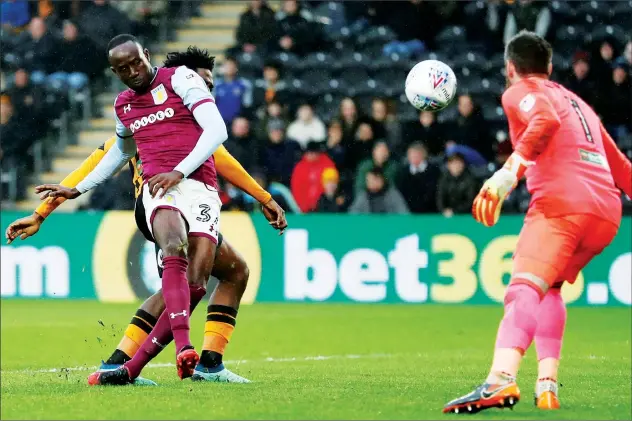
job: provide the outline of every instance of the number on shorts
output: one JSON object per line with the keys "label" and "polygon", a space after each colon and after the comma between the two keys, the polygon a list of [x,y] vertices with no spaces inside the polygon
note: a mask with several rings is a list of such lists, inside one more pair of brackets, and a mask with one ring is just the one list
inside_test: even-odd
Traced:
{"label": "number on shorts", "polygon": [[591,132],[587,122],[578,104],[574,99],[570,98],[569,99],[571,105],[574,109],[578,116],[584,131],[586,138],[590,143],[594,143],[594,139]]}
{"label": "number on shorts", "polygon": [[209,215],[210,208],[211,207],[205,204],[201,204],[199,205],[200,209],[200,212],[201,216],[196,217],[197,220],[201,222],[206,222],[210,221],[211,217],[210,213]]}

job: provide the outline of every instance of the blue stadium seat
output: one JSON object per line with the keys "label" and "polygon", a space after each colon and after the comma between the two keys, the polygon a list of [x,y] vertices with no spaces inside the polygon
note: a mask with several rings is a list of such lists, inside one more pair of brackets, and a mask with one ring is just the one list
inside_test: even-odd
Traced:
{"label": "blue stadium seat", "polygon": [[626,1],[620,1],[615,4],[612,9],[612,15],[611,22],[613,25],[617,25],[623,28],[632,28],[632,0],[628,0]]}
{"label": "blue stadium seat", "polygon": [[236,58],[240,69],[263,69],[263,60],[258,54],[254,53],[244,53],[246,52],[238,54]]}
{"label": "blue stadium seat", "polygon": [[271,59],[281,64],[285,70],[289,70],[291,72],[298,67],[301,60],[296,55],[291,53],[282,52],[270,56]]}
{"label": "blue stadium seat", "polygon": [[630,38],[631,31],[626,31],[620,27],[616,25],[607,25],[605,26],[601,26],[589,33],[586,37],[586,42],[599,42],[603,41],[607,39],[614,39],[619,45],[621,48]]}
{"label": "blue stadium seat", "polygon": [[453,46],[461,45],[467,43],[466,35],[466,31],[464,27],[455,25],[456,26],[449,26],[439,32],[435,39],[438,45]]}
{"label": "blue stadium seat", "polygon": [[369,69],[371,61],[369,57],[360,53],[356,52],[352,54],[342,57],[337,60],[333,62],[333,68],[338,72],[345,71],[345,72],[349,69],[358,68]]}
{"label": "blue stadium seat", "polygon": [[307,70],[301,73],[299,78],[303,83],[316,85],[321,84],[324,82],[328,84],[332,77],[332,76],[328,68],[323,68],[321,69],[315,69]]}
{"label": "blue stadium seat", "polygon": [[496,107],[486,108],[481,109],[483,116],[485,120],[490,122],[507,121],[502,107],[497,105]]}
{"label": "blue stadium seat", "polygon": [[606,2],[593,0],[586,2],[581,2],[577,9],[577,14],[579,17],[591,15],[595,20],[601,24],[608,23],[612,15],[612,10]]}
{"label": "blue stadium seat", "polygon": [[468,51],[464,53],[454,57],[452,61],[453,68],[467,68],[471,70],[479,70],[486,71],[489,67],[489,63],[487,59],[484,55],[479,52],[475,51]]}
{"label": "blue stadium seat", "polygon": [[562,23],[571,24],[577,21],[577,10],[569,4],[569,2],[556,0],[549,3],[549,7],[551,12],[553,16],[553,20]]}
{"label": "blue stadium seat", "polygon": [[295,67],[300,70],[327,69],[331,69],[331,64],[335,61],[333,55],[329,53],[325,52],[316,52],[310,54],[306,56],[304,60],[299,61],[299,64]]}
{"label": "blue stadium seat", "polygon": [[385,26],[375,26],[369,28],[364,32],[359,35],[356,40],[358,44],[362,46],[369,45],[384,45],[396,39],[396,35],[393,30],[389,27]]}
{"label": "blue stadium seat", "polygon": [[367,70],[363,68],[347,68],[340,72],[338,78],[339,79],[347,83],[352,85],[356,83],[360,83],[365,82],[370,78]]}

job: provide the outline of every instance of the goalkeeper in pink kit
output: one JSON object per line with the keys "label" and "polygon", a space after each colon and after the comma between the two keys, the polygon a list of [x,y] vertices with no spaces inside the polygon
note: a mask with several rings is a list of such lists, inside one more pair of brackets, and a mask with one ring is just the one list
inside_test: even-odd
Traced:
{"label": "goalkeeper in pink kit", "polygon": [[448,403],[444,408],[444,413],[472,413],[492,407],[511,407],[521,399],[516,377],[523,355],[534,340],[539,363],[535,402],[537,407],[543,409],[559,409],[557,377],[567,311],[559,291],[564,282],[573,283],[581,269],[612,242],[620,225],[622,208],[619,188],[632,198],[632,165],[605,130],[595,112],[576,95],[550,80],[552,51],[549,43],[534,33],[523,31],[510,40],[505,51],[506,73],[510,85],[501,99],[509,123],[511,140],[515,151],[504,166],[485,183],[474,202],[472,211],[476,220],[487,226],[493,226],[498,220],[503,201],[524,175],[532,198],[517,244],[511,281],[504,298],[505,313],[498,330],[492,366],[485,382],[470,393]]}

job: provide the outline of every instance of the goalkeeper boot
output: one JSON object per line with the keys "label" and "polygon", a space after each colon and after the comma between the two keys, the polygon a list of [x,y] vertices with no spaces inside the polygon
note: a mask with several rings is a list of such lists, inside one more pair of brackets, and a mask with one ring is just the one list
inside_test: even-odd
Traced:
{"label": "goalkeeper boot", "polygon": [[560,403],[558,397],[558,385],[556,381],[552,379],[539,379],[536,385],[535,400],[535,404],[538,409],[549,410],[555,410],[560,409]]}
{"label": "goalkeeper boot", "polygon": [[91,374],[88,378],[88,384],[92,386],[101,385],[116,385],[120,386],[124,385],[133,384],[133,379],[131,379],[130,374],[126,366],[121,366],[118,368],[113,370],[105,371],[98,371]]}
{"label": "goalkeeper boot", "polygon": [[520,391],[515,381],[511,381],[502,385],[485,383],[481,385],[470,393],[454,400],[445,405],[442,413],[469,414],[473,414],[489,408],[511,408],[520,400]]}
{"label": "goalkeeper boot", "polygon": [[223,364],[213,368],[208,368],[198,364],[195,368],[192,378],[193,381],[219,382],[222,383],[251,383],[251,381],[232,372],[225,368]]}
{"label": "goalkeeper boot", "polygon": [[[138,377],[134,379],[132,384],[142,386],[157,386],[157,383],[151,380],[142,377]],[[113,371],[123,366],[119,364],[108,364],[103,361],[97,372],[102,372]]]}

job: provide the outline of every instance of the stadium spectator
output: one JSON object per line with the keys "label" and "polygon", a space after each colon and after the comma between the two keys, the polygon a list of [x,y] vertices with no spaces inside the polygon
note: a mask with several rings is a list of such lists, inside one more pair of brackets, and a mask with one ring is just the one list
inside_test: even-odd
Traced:
{"label": "stadium spectator", "polygon": [[326,129],[324,123],[314,113],[312,106],[308,103],[304,103],[298,108],[297,115],[297,119],[292,122],[288,127],[287,136],[298,143],[304,149],[306,148],[309,142],[323,142],[326,137]]}
{"label": "stadium spectator", "polygon": [[278,48],[282,51],[302,55],[308,53],[311,49],[315,40],[314,27],[309,23],[313,21],[312,13],[301,6],[297,0],[283,0],[282,5],[282,10],[276,13],[276,18],[278,25],[278,37],[279,35]]}
{"label": "stadium spectator", "polygon": [[259,155],[259,142],[251,135],[250,122],[244,117],[238,116],[232,120],[231,131],[228,138],[223,144],[226,148],[242,165],[246,170],[250,170],[256,166]]}
{"label": "stadium spectator", "polygon": [[258,82],[254,91],[254,102],[255,106],[260,106],[271,102],[276,99],[282,103],[284,99],[284,92],[286,88],[286,85],[284,81],[280,79],[280,75],[281,67],[276,61],[269,61],[264,65],[263,72],[263,80]]}
{"label": "stadium spectator", "polygon": [[70,21],[65,21],[63,25],[63,37],[58,48],[56,71],[51,74],[47,77],[47,83],[53,87],[60,88],[67,86],[74,90],[79,90],[87,86],[90,76],[96,75],[102,68],[98,65],[99,60],[96,56],[96,48],[92,42],[85,36],[79,35],[77,26]]}
{"label": "stadium spectator", "polygon": [[409,211],[405,201],[400,192],[398,191],[385,180],[383,172],[381,168],[372,168],[366,175],[366,190],[357,195],[354,200],[349,209],[349,213],[354,214],[388,213],[395,214],[407,214]]}
{"label": "stadium spectator", "polygon": [[344,168],[345,158],[345,149],[342,144],[343,136],[343,132],[342,125],[339,120],[334,119],[330,123],[328,129],[327,142],[326,140],[327,153],[334,162],[339,170]]}
{"label": "stadium spectator", "polygon": [[346,162],[345,166],[348,171],[355,173],[359,165],[362,161],[371,157],[372,151],[376,140],[373,133],[372,126],[367,122],[362,122],[357,129],[355,137],[350,143],[346,145]]}
{"label": "stadium spectator", "polygon": [[420,142],[414,142],[408,147],[406,163],[399,170],[397,177],[397,188],[401,192],[407,203],[408,207],[412,213],[433,213],[437,212],[436,196],[437,185],[441,171],[436,165],[429,163],[427,159],[428,153],[425,146]]}
{"label": "stadium spectator", "polygon": [[327,169],[335,169],[335,163],[322,151],[321,144],[317,142],[309,142],[301,159],[294,168],[291,178],[291,191],[298,205],[302,212],[311,212],[315,210],[319,199],[323,192],[322,174]]}
{"label": "stadium spectator", "polygon": [[274,11],[270,8],[265,0],[251,0],[248,8],[240,17],[239,23],[236,34],[236,39],[238,43],[238,48],[243,51],[249,53],[253,53],[262,47],[266,47],[272,40],[276,39],[277,33],[277,25]]}
{"label": "stadium spectator", "polygon": [[371,115],[373,128],[376,138],[385,139],[388,143],[391,150],[395,151],[399,146],[401,135],[401,128],[399,122],[394,114],[390,113],[386,101],[381,98],[376,98],[372,101],[371,108]]}
{"label": "stadium spectator", "polygon": [[628,41],[624,49],[623,59],[627,62],[629,68],[632,68],[632,40]]}
{"label": "stadium spectator", "polygon": [[149,37],[156,36],[159,24],[159,19],[162,14],[166,12],[168,2],[165,0],[137,0],[133,1],[123,0],[118,0],[111,2],[115,7],[126,15],[131,21],[132,33],[142,36]]}
{"label": "stadium spectator", "polygon": [[575,93],[589,104],[594,105],[594,99],[595,85],[590,77],[590,58],[588,53],[581,51],[575,53],[573,57],[572,70],[571,74],[569,75],[564,84],[567,88]]}
{"label": "stadium spectator", "polygon": [[9,96],[3,94],[0,106],[2,112],[0,132],[2,143],[3,158],[13,161],[17,166],[20,174],[25,175],[32,170],[32,161],[29,150],[41,134],[42,128],[46,129],[40,120],[31,119],[27,114],[20,114],[26,112],[24,108],[20,109],[14,105]]}
{"label": "stadium spectator", "polygon": [[222,78],[216,83],[214,92],[217,105],[222,116],[227,125],[231,124],[235,117],[248,111],[252,105],[253,99],[253,88],[251,82],[246,79],[238,77],[238,65],[237,60],[233,57],[227,57],[222,67]]}
{"label": "stadium spectator", "polygon": [[[86,34],[95,45],[98,51],[105,51],[111,38],[119,34],[130,33],[132,28],[131,21],[125,14],[114,7],[105,0],[93,0],[93,4],[90,5],[83,10],[78,21],[79,23],[81,32]],[[106,56],[102,54],[104,66],[106,61]]]}
{"label": "stadium spectator", "polygon": [[343,133],[343,144],[348,144],[355,138],[358,127],[360,121],[360,117],[356,103],[351,97],[345,97],[340,104],[339,115],[338,120],[342,123]]}
{"label": "stadium spectator", "polygon": [[386,142],[382,140],[378,140],[375,144],[372,150],[371,157],[363,161],[359,165],[355,176],[354,195],[357,195],[366,189],[366,175],[371,169],[376,168],[382,169],[386,182],[392,184],[395,182],[398,169],[398,164],[391,158],[391,154],[388,146]]}
{"label": "stadium spectator", "polygon": [[493,159],[493,147],[486,124],[479,110],[475,106],[471,96],[468,94],[463,94],[458,97],[458,116],[455,122],[448,127],[448,137],[454,140],[458,143],[468,146],[478,151],[488,160]]}
{"label": "stadium spectator", "polygon": [[272,121],[280,121],[285,126],[287,125],[288,121],[285,115],[284,107],[276,100],[273,100],[264,106],[266,107],[258,112],[259,117],[257,126],[255,132],[256,137],[259,139],[266,139],[268,136],[268,123]]}
{"label": "stadium spectator", "polygon": [[525,29],[536,33],[542,37],[546,37],[549,28],[552,22],[552,15],[546,3],[536,2],[532,0],[519,0],[511,4],[506,20],[503,37],[505,44],[515,35],[521,30]]}
{"label": "stadium spectator", "polygon": [[384,3],[383,7],[389,10],[385,10],[387,17],[387,25],[392,28],[398,39],[386,45],[384,50],[387,55],[396,52],[409,57],[418,55],[424,51],[427,44],[432,44],[434,35],[438,32],[438,26],[441,21],[437,17],[432,2],[425,2],[421,0],[411,0],[404,2]]}
{"label": "stadium spectator", "polygon": [[612,40],[607,38],[598,45],[597,53],[592,55],[591,71],[592,77],[596,84],[597,94],[596,102],[600,102],[607,101],[607,97],[600,90],[605,86],[610,85],[612,77],[612,66],[616,57],[614,48],[615,42]]}
{"label": "stadium spectator", "polygon": [[323,213],[340,213],[345,211],[347,204],[347,198],[342,192],[339,186],[339,172],[334,168],[328,168],[323,171],[322,177],[323,193],[320,197],[317,204],[316,211]]}
{"label": "stadium spectator", "polygon": [[464,157],[457,152],[452,154],[447,157],[447,170],[440,176],[437,191],[437,210],[447,217],[451,217],[455,214],[465,214],[471,211],[473,201],[477,192],[476,188],[477,184],[475,179],[469,171],[466,165]]}
{"label": "stadium spectator", "polygon": [[629,66],[622,56],[614,62],[610,82],[602,91],[603,99],[601,111],[603,122],[615,140],[621,139],[632,131],[632,85],[630,81],[629,70]]}
{"label": "stadium spectator", "polygon": [[275,120],[268,123],[268,141],[266,146],[263,151],[261,163],[268,176],[270,181],[275,181],[283,184],[289,187],[291,178],[292,171],[301,154],[301,148],[297,143],[285,138],[285,126],[281,121]]}
{"label": "stadium spectator", "polygon": [[418,121],[411,122],[405,125],[402,132],[402,143],[398,153],[404,153],[411,143],[421,141],[426,145],[428,152],[430,156],[437,156],[443,154],[445,149],[445,137],[443,128],[436,120],[436,114],[429,111],[420,112]]}
{"label": "stadium spectator", "polygon": [[29,125],[34,125],[33,129],[37,133],[44,134],[47,125],[46,116],[47,118],[45,99],[45,93],[42,88],[31,83],[28,72],[23,69],[19,69],[15,72],[14,79],[14,85],[8,92],[16,114],[23,120],[28,122]]}
{"label": "stadium spectator", "polygon": [[39,17],[34,17],[29,24],[28,30],[22,33],[16,43],[16,51],[19,66],[31,72],[31,78],[33,82],[38,84],[44,82],[47,75],[55,70],[56,61],[55,57],[59,43],[48,29],[44,20]]}
{"label": "stadium spectator", "polygon": [[16,31],[22,28],[29,22],[31,17],[28,2],[24,0],[14,0],[12,1],[3,1],[0,5],[0,24],[5,31]]}

